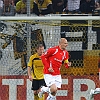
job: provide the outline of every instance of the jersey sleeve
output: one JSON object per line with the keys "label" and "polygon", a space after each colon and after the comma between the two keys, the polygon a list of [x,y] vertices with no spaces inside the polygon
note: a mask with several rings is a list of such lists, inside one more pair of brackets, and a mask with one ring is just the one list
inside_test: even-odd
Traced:
{"label": "jersey sleeve", "polygon": [[51,48],[47,50],[41,57],[41,59],[43,63],[43,65],[47,67],[47,68],[51,67],[49,65],[50,60],[49,62],[49,57],[53,55],[56,50],[56,49]]}
{"label": "jersey sleeve", "polygon": [[32,68],[32,63],[33,65],[32,61],[34,58],[32,55],[29,59],[29,61],[27,65],[27,66]]}

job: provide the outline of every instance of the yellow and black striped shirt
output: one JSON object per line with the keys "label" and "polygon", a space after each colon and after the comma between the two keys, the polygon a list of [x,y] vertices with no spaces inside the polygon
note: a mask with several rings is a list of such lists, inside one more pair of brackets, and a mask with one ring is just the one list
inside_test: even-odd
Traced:
{"label": "yellow and black striped shirt", "polygon": [[43,69],[44,68],[41,58],[40,60],[40,56],[36,53],[37,54],[32,55],[29,60],[28,65],[28,67],[31,67],[32,71],[32,75],[33,79],[39,79],[37,80],[42,79],[44,78]]}

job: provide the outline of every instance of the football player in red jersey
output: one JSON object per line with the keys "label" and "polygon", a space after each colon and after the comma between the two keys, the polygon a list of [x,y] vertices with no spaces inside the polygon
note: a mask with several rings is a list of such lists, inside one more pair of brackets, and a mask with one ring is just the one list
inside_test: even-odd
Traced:
{"label": "football player in red jersey", "polygon": [[69,55],[66,49],[66,48],[68,45],[68,43],[66,39],[65,38],[61,38],[59,41],[59,45],[54,47],[49,48],[41,57],[44,67],[44,77],[47,87],[42,86],[38,95],[40,96],[38,97],[42,97],[42,96],[44,92],[48,92],[49,94],[46,100],[54,100],[56,99],[56,95],[58,88],[61,88],[62,81],[60,71],[61,65],[62,67],[62,62],[64,62],[66,68],[69,68],[67,67],[71,66],[71,62],[68,61],[69,57]]}

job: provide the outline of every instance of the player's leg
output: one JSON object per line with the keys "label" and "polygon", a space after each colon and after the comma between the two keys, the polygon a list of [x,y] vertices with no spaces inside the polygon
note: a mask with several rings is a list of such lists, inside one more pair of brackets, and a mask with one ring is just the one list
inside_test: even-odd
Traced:
{"label": "player's leg", "polygon": [[92,90],[94,89],[91,89],[90,94],[99,94],[100,92],[100,88],[95,88],[97,89]]}
{"label": "player's leg", "polygon": [[50,91],[48,96],[46,100],[56,100],[56,96],[57,90],[56,84],[52,84],[50,87]]}
{"label": "player's leg", "polygon": [[[46,86],[46,84],[44,80],[45,79],[41,79],[40,81],[39,79],[39,86],[38,93],[39,94],[41,86],[44,87]],[[41,95],[40,97],[38,94],[39,99],[40,100],[44,100],[45,96],[44,92],[45,93],[44,91]]]}
{"label": "player's leg", "polygon": [[92,99],[94,95],[92,94],[94,94],[94,90],[92,89],[91,88],[90,95],[90,100],[92,100]]}
{"label": "player's leg", "polygon": [[34,100],[39,100],[38,94],[39,84],[38,80],[33,79],[32,84],[32,88],[31,89],[33,90],[34,96]]}
{"label": "player's leg", "polygon": [[[46,74],[44,75],[44,77],[47,87],[44,86],[40,89],[39,96],[41,98],[44,92],[45,93],[46,92],[51,94],[51,90],[53,93],[54,89],[57,89],[55,88],[55,85],[52,84],[55,84],[55,79],[52,77],[52,75]],[[52,87],[53,86],[53,87]],[[54,88],[54,89],[53,88]],[[54,94],[54,93],[53,94]]]}
{"label": "player's leg", "polygon": [[100,88],[96,88],[94,91],[94,94],[99,94],[100,92]]}
{"label": "player's leg", "polygon": [[41,98],[44,92],[48,92],[49,94],[47,98],[47,100],[55,100],[56,98],[56,93],[58,88],[61,88],[62,79],[61,81],[61,75],[51,76],[53,75],[45,74],[44,77],[47,87],[44,87],[44,86],[40,89],[39,96],[40,97],[41,95]]}
{"label": "player's leg", "polygon": [[94,94],[99,94],[100,92],[100,88],[95,88],[97,89],[92,90],[94,89],[91,89],[90,94],[90,100],[93,98]]}
{"label": "player's leg", "polygon": [[56,100],[56,95],[58,88],[62,88],[61,87],[62,82],[61,75],[55,75],[57,76],[53,76],[53,78],[55,82],[55,84],[51,85],[50,92],[52,93],[49,93],[49,97],[48,95],[47,100]]}
{"label": "player's leg", "polygon": [[34,100],[39,100],[39,99],[37,91],[33,91],[34,95]]}
{"label": "player's leg", "polygon": [[47,84],[50,88],[49,94],[47,98],[47,100],[56,100],[56,95],[58,88],[62,88],[61,87],[62,82],[61,75],[57,75],[53,76],[52,75],[50,76],[52,81],[50,82],[46,82],[49,84]]}

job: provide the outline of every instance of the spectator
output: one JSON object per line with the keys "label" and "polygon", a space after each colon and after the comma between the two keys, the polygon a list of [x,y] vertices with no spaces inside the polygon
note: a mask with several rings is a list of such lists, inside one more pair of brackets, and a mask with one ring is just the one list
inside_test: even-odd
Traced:
{"label": "spectator", "polygon": [[4,15],[3,14],[4,9],[4,5],[3,0],[0,0],[0,16]]}
{"label": "spectator", "polygon": [[95,8],[98,9],[99,8],[100,10],[100,0],[95,0]]}
{"label": "spectator", "polygon": [[86,13],[90,13],[94,12],[95,6],[95,0],[85,0],[85,2],[81,4],[80,8],[81,10],[81,12]]}
{"label": "spectator", "polygon": [[34,13],[39,16],[48,14],[53,13],[52,2],[51,0],[34,0],[34,4],[33,13]]}
{"label": "spectator", "polygon": [[68,14],[68,12],[75,13],[81,13],[79,7],[80,9],[80,0],[67,0],[67,2],[65,6],[64,11],[66,11]]}
{"label": "spectator", "polygon": [[[27,0],[19,0],[21,1],[17,2],[16,7],[16,12],[19,14],[26,14],[27,12]],[[30,4],[31,14],[33,11],[33,0],[30,0]]]}
{"label": "spectator", "polygon": [[63,12],[64,2],[63,0],[52,0],[53,9],[54,13],[59,12]]}
{"label": "spectator", "polygon": [[5,16],[14,16],[16,12],[15,11],[15,4],[13,0],[12,0],[10,4],[9,2],[9,12],[5,12],[4,15]]}

